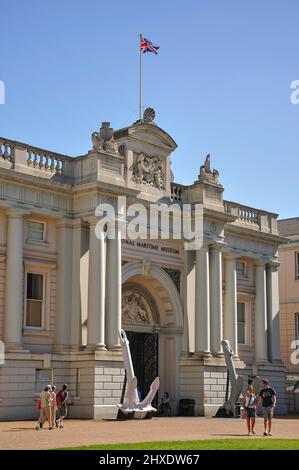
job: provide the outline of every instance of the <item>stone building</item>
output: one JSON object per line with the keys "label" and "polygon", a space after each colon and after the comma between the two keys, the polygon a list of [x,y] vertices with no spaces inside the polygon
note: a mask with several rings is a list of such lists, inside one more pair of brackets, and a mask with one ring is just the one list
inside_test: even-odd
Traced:
{"label": "stone building", "polygon": [[[104,123],[99,131],[92,134],[93,147],[87,154],[74,158],[4,138],[0,138],[0,339],[5,343],[5,363],[0,366],[0,419],[22,419],[36,416],[34,399],[43,386],[50,382],[60,385],[67,382],[71,392],[70,416],[92,418],[115,416],[116,404],[120,399],[124,373],[118,334],[121,325],[128,333],[136,373],[142,394],[146,393],[153,377],[159,375],[161,382],[159,393],[170,392],[172,414],[177,414],[180,398],[194,398],[196,415],[212,415],[223,402],[225,393],[226,369],[221,347],[222,337],[229,340],[235,352],[236,366],[246,381],[257,375],[266,376],[277,389],[279,397],[278,412],[285,412],[285,370],[280,356],[278,275],[277,250],[282,241],[277,228],[277,215],[224,200],[224,190],[216,170],[211,170],[209,157],[201,168],[199,177],[194,183],[184,186],[174,183],[171,168],[171,153],[177,148],[174,140],[152,121],[152,113],[145,114],[144,118],[130,126],[113,132],[108,123]],[[95,208],[100,204],[109,204],[117,208],[118,196],[126,196],[126,204],[139,203],[148,206],[152,203],[163,202],[164,206],[199,203],[203,205],[203,246],[196,250],[185,250],[183,241],[178,239],[122,240],[120,230],[114,239],[96,235]]]}
{"label": "stone building", "polygon": [[293,218],[278,221],[279,231],[282,236],[287,237],[286,243],[280,246],[279,251],[279,258],[280,266],[279,277],[280,299],[280,309],[281,325],[280,329],[281,337],[281,351],[283,360],[287,370],[286,382],[287,388],[287,401],[289,412],[299,412],[299,218]]}

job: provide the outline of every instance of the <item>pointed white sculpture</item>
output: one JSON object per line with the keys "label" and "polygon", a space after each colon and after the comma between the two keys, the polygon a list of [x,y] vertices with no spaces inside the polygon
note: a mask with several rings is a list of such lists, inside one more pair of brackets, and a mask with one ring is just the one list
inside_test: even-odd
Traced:
{"label": "pointed white sculpture", "polygon": [[125,414],[128,414],[134,412],[134,418],[140,419],[144,418],[148,412],[158,411],[151,404],[158,390],[160,382],[158,377],[155,378],[151,385],[150,390],[145,398],[140,402],[137,389],[137,379],[134,374],[134,370],[128,340],[124,330],[120,330],[119,334],[125,368],[127,375],[127,393],[125,402],[121,404],[117,404],[118,408]]}
{"label": "pointed white sculpture", "polygon": [[235,406],[241,394],[243,386],[243,377],[236,374],[235,366],[233,360],[233,355],[234,353],[232,349],[228,340],[222,340],[221,342],[223,349],[224,354],[229,375],[229,379],[231,386],[230,399],[226,400],[223,406],[226,410],[228,414],[231,413],[235,416]]}

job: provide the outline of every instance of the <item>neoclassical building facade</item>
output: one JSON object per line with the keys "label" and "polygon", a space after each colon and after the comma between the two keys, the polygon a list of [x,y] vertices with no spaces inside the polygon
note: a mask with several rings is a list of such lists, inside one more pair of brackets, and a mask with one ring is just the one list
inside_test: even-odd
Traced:
{"label": "neoclassical building facade", "polygon": [[280,266],[279,277],[280,299],[280,320],[281,348],[282,358],[287,370],[286,381],[286,396],[289,411],[299,413],[299,313],[299,218],[298,218],[285,219],[278,222],[280,234],[286,238],[286,243],[280,246],[279,251],[279,258]]}
{"label": "neoclassical building facade", "polygon": [[[216,170],[211,170],[209,156],[202,166],[197,180],[187,187],[174,183],[171,168],[171,153],[177,148],[174,140],[152,120],[152,113],[145,113],[144,118],[130,126],[113,132],[108,123],[92,134],[92,149],[84,156],[70,157],[4,138],[0,138],[0,337],[5,347],[5,362],[0,367],[0,420],[36,417],[35,397],[47,383],[68,383],[71,395],[70,417],[95,418],[115,416],[123,385],[124,373],[118,332],[121,327],[128,333],[137,381],[144,396],[156,374],[160,377],[160,397],[166,390],[170,394],[172,414],[177,414],[181,398],[195,399],[195,415],[212,415],[224,401],[227,372],[220,342],[223,338],[229,340],[235,352],[236,367],[247,381],[258,375],[267,377],[278,391],[278,412],[285,412],[285,371],[280,354],[278,271],[277,250],[283,240],[278,234],[276,214],[226,201],[223,197],[224,190]],[[203,245],[198,249],[185,249],[184,240],[160,236],[156,239],[123,239],[118,228],[114,238],[107,237],[110,221],[100,235],[95,230],[98,220],[94,209],[102,203],[115,207],[117,221],[121,216],[117,202],[120,195],[128,204],[137,203],[147,207],[158,202],[165,206],[201,203],[203,210]]]}

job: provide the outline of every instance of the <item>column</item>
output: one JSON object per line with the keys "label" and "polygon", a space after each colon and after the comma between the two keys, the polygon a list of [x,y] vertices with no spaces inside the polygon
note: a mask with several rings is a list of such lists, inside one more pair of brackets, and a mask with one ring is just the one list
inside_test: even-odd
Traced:
{"label": "column", "polygon": [[55,342],[54,351],[61,352],[70,350],[71,344],[72,303],[72,276],[73,266],[72,262],[73,248],[73,227],[72,220],[62,219],[57,222],[56,227],[57,260],[56,281],[56,293]]}
{"label": "column", "polygon": [[208,245],[203,245],[201,249],[196,251],[195,281],[195,352],[210,355],[210,311],[209,288],[209,249]]}
{"label": "column", "polygon": [[195,348],[194,324],[195,320],[195,269],[194,250],[184,250],[184,317],[182,345],[182,352],[185,353],[193,352]]}
{"label": "column", "polygon": [[70,327],[71,327],[71,351],[77,351],[80,349],[82,342],[82,327],[81,304],[80,282],[80,278],[81,242],[81,219],[74,221],[73,229],[72,252],[72,319]]}
{"label": "column", "polygon": [[106,243],[104,233],[102,230],[96,232],[96,224],[99,219],[90,219],[89,246],[89,263],[88,286],[88,310],[87,333],[87,348],[90,349],[102,350],[106,349],[105,342],[105,291],[106,269]]}
{"label": "column", "polygon": [[7,239],[6,262],[6,278],[5,301],[4,336],[6,350],[17,350],[22,349],[23,305],[24,307],[23,286],[23,261],[24,225],[23,219],[24,213],[16,209],[9,209],[7,212]]}
{"label": "column", "polygon": [[211,352],[216,355],[222,353],[222,347],[221,343],[222,339],[222,268],[222,259],[221,248],[217,246],[213,246],[210,251],[210,312],[211,346]]}
{"label": "column", "polygon": [[268,347],[269,357],[271,361],[281,361],[280,346],[280,328],[279,297],[279,281],[278,277],[279,263],[274,261],[267,265],[266,271],[267,289],[267,306],[268,338]]}
{"label": "column", "polygon": [[256,263],[255,270],[255,358],[256,362],[267,362],[268,351],[267,340],[267,306],[266,283],[266,277],[265,262],[261,261]]}
{"label": "column", "polygon": [[235,355],[238,356],[237,322],[237,282],[236,263],[236,259],[235,255],[227,254],[224,261],[225,265],[225,283],[224,306],[224,339],[229,341]]}
{"label": "column", "polygon": [[106,300],[106,340],[107,348],[111,350],[120,349],[119,331],[121,327],[121,293],[122,289],[121,270],[121,228],[117,226],[114,231],[114,223],[108,223],[107,257],[107,287],[106,291],[107,295]]}

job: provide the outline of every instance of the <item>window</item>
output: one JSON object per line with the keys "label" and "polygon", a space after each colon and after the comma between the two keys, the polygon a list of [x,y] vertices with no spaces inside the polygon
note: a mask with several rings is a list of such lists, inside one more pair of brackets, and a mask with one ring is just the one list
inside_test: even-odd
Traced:
{"label": "window", "polygon": [[241,261],[237,261],[236,266],[237,273],[237,277],[242,278],[246,278],[247,276],[247,266],[246,262]]}
{"label": "window", "polygon": [[38,394],[48,385],[53,383],[53,369],[36,369],[35,386],[35,393]]}
{"label": "window", "polygon": [[27,272],[26,281],[26,319],[25,326],[31,328],[42,328],[43,324],[44,295],[44,275],[40,274]]}
{"label": "window", "polygon": [[45,223],[36,221],[30,220],[28,222],[28,240],[32,241],[41,242],[45,241]]}
{"label": "window", "polygon": [[299,280],[299,252],[296,252],[295,255],[295,279],[298,280]]}
{"label": "window", "polygon": [[238,302],[237,305],[237,326],[238,344],[243,345],[247,344],[246,343],[246,316],[245,303],[243,302]]}

